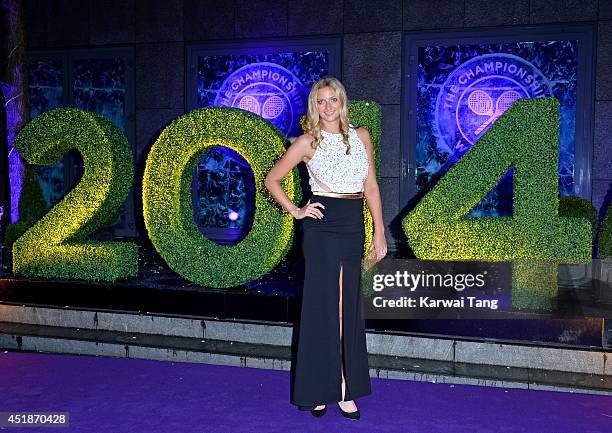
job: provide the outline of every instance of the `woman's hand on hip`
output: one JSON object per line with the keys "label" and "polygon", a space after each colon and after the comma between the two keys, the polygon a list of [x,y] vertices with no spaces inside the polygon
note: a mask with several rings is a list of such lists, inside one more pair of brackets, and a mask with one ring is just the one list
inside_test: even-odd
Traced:
{"label": "woman's hand on hip", "polygon": [[382,260],[386,256],[387,252],[387,244],[384,232],[377,232],[375,231],[373,239],[372,246],[377,252],[377,261]]}
{"label": "woman's hand on hip", "polygon": [[310,217],[319,219],[323,219],[323,213],[317,207],[326,208],[323,204],[318,202],[310,203],[309,199],[307,203],[304,207],[295,209],[290,213],[297,219],[302,219],[306,217]]}

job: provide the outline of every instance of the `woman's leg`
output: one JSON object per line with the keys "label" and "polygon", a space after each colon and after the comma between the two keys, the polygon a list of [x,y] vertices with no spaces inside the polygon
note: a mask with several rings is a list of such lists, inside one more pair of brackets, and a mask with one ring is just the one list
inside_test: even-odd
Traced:
{"label": "woman's leg", "polygon": [[[347,412],[353,412],[353,402],[343,402],[345,398],[355,399],[370,393],[365,331],[360,314],[360,264],[364,238],[361,203],[355,203],[349,214],[343,206],[347,204],[343,199],[329,199],[326,203],[328,221],[304,222],[303,248],[305,263],[305,271],[299,341],[295,365],[295,377],[291,403],[322,409],[326,403],[341,402],[341,408]],[[338,321],[334,323],[335,316]]]}
{"label": "woman's leg", "polygon": [[[344,399],[345,399],[346,383],[344,371],[344,363],[341,356],[341,381],[342,397],[340,402],[342,409],[348,412],[352,412],[358,409],[355,404],[353,400],[345,402]],[[339,281],[339,326],[340,344],[341,352],[343,352],[342,348],[344,343],[343,340],[343,330],[342,311],[343,299],[342,295],[343,291],[343,287],[342,283],[343,277],[343,268],[341,262],[340,266]],[[325,405],[320,405],[315,407],[316,410],[324,409]]]}
{"label": "woman's leg", "polygon": [[304,281],[297,352],[295,360],[295,377],[292,392],[292,404],[310,406],[318,410],[323,408],[325,404],[340,401],[340,378],[337,373],[340,362],[340,353],[338,349],[338,335],[330,331],[337,330],[338,294],[338,274],[339,270],[338,259],[340,253],[337,249],[339,244],[336,238],[318,227],[309,226],[304,230],[303,249],[305,262]]}
{"label": "woman's leg", "polygon": [[[342,338],[343,334],[342,332],[343,328],[342,315],[342,285],[343,271],[342,264],[340,264],[339,283],[339,324],[340,346],[342,353],[343,342]],[[344,372],[344,364],[341,356],[341,381],[342,397],[341,399],[344,403],[346,384]],[[353,411],[357,408],[351,400],[352,405],[348,402],[343,405],[343,410],[348,411]],[[315,407],[316,410],[324,409],[325,405],[320,405]]]}
{"label": "woman's leg", "polygon": [[[344,344],[343,339],[343,317],[342,313],[343,309],[343,287],[342,283],[343,277],[343,268],[341,263],[340,269],[339,282],[339,317],[340,339],[340,343],[341,351],[344,352],[342,349]],[[341,384],[342,390],[342,401],[338,403],[340,404],[342,409],[346,412],[353,412],[357,410],[357,408],[353,400],[345,402],[346,381],[344,371],[344,362],[341,362],[341,374],[342,380]],[[343,361],[343,355],[340,360]]]}

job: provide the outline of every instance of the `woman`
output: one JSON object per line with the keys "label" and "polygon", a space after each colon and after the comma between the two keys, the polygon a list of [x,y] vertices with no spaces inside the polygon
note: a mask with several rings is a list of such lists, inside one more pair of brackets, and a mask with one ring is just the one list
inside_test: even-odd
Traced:
{"label": "woman", "polygon": [[[326,403],[337,402],[342,414],[349,419],[359,419],[360,414],[353,399],[371,393],[360,285],[362,252],[365,239],[363,216],[363,196],[367,201],[374,223],[373,247],[380,261],[387,253],[379,189],[376,179],[372,143],[367,130],[349,124],[347,95],[343,85],[335,77],[324,77],[314,84],[309,94],[306,133],[297,138],[270,171],[265,180],[265,185],[277,202],[297,219],[303,221],[303,250],[305,261],[305,273],[295,378],[291,402],[319,417],[326,413]],[[306,163],[310,176],[309,182],[314,196],[301,208],[294,205],[283,191],[280,182],[302,160]]]}

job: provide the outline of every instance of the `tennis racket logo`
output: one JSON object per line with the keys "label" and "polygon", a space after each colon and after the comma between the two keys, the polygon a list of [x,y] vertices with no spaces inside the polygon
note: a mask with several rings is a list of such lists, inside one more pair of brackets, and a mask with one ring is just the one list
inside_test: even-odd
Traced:
{"label": "tennis racket logo", "polygon": [[501,116],[504,112],[508,110],[513,103],[521,98],[521,96],[516,90],[509,90],[502,93],[497,99],[495,103],[495,110],[493,110],[493,98],[486,92],[482,90],[474,90],[468,97],[467,104],[470,110],[475,114],[481,116],[487,116],[486,120],[478,126],[474,132],[475,135],[480,135],[487,127]]}
{"label": "tennis racket logo", "polygon": [[298,115],[304,112],[307,106],[307,97],[308,91],[297,77],[289,70],[278,64],[267,62],[258,62],[245,65],[233,72],[222,82],[213,105],[235,107],[249,111],[271,122],[286,135],[295,134],[301,131]]}
{"label": "tennis racket logo", "polygon": [[[519,99],[545,97],[552,96],[552,85],[548,79],[534,64],[516,55],[505,53],[491,53],[474,57],[458,66],[450,72],[438,92],[433,117],[433,135],[439,140],[441,152],[452,154],[458,158],[474,143],[480,139],[496,120],[500,117]],[[427,139],[424,133],[422,139]]]}
{"label": "tennis racket logo", "polygon": [[285,102],[278,96],[274,95],[269,97],[264,100],[263,104],[261,104],[256,97],[250,95],[246,95],[239,100],[238,107],[242,109],[247,110],[263,117],[268,120],[276,119],[282,113],[285,108]]}
{"label": "tennis racket logo", "polygon": [[271,96],[265,100],[263,105],[261,114],[263,118],[270,120],[276,118],[283,112],[285,105],[282,99],[278,96]]}

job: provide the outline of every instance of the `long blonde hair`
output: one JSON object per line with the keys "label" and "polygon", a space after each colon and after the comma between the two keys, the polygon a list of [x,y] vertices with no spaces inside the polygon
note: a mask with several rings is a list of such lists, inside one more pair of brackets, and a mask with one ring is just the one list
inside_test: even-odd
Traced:
{"label": "long blonde hair", "polygon": [[328,86],[336,93],[340,103],[340,128],[343,138],[343,142],[346,147],[346,155],[350,154],[349,132],[348,101],[346,91],[342,83],[336,78],[332,76],[325,76],[314,83],[308,97],[308,110],[306,122],[306,132],[313,136],[313,140],[311,143],[311,147],[316,149],[318,145],[322,142],[322,138],[319,113],[317,106],[317,91]]}

